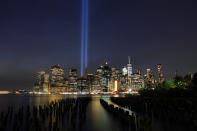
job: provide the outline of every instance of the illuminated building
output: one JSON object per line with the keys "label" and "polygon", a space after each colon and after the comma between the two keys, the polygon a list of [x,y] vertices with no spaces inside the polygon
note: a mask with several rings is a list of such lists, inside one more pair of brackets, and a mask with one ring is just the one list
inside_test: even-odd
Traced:
{"label": "illuminated building", "polygon": [[69,86],[69,91],[76,91],[77,89],[77,81],[78,77],[77,73],[77,69],[70,69],[69,72],[68,82]]}
{"label": "illuminated building", "polygon": [[159,83],[163,83],[165,79],[164,80],[164,75],[162,67],[162,65],[160,64],[157,65],[158,75],[158,81]]}
{"label": "illuminated building", "polygon": [[126,75],[121,74],[119,78],[120,80],[120,86],[119,90],[122,91],[126,91],[128,87],[128,82],[127,84],[128,80],[128,76]]}
{"label": "illuminated building", "polygon": [[41,81],[43,81],[42,77],[43,78],[42,76],[44,76],[42,75],[46,73],[43,71],[41,71],[37,73],[36,81],[34,85],[34,92],[38,92],[41,91],[41,85],[43,82]]}
{"label": "illuminated building", "polygon": [[[146,69],[146,73],[143,77],[141,70],[137,70],[137,73],[133,73],[132,64],[131,66],[130,58],[128,58],[129,61],[127,65],[122,68],[122,71],[114,67],[110,67],[107,62],[103,66],[99,66],[97,69],[95,74],[88,74],[88,71],[86,67],[86,72],[84,76],[79,78],[78,79],[78,74],[77,69],[70,69],[68,75],[68,76],[67,80],[64,76],[64,68],[58,65],[52,66],[50,76],[46,73],[43,71],[39,72],[37,76],[36,82],[34,87],[34,91],[43,92],[50,92],[54,93],[61,92],[87,92],[91,93],[96,94],[100,92],[127,92],[137,91],[141,88],[143,87],[148,88],[153,88],[155,87],[157,82],[156,81],[154,77],[154,75],[151,69]],[[163,73],[162,66],[163,65],[159,64],[157,66],[159,78],[159,83],[163,82],[164,81],[164,77]]]}
{"label": "illuminated building", "polygon": [[91,92],[94,90],[93,87],[95,78],[93,74],[88,74],[87,77],[87,85],[90,93]]}
{"label": "illuminated building", "polygon": [[56,66],[52,66],[51,69],[51,84],[52,86],[57,84],[61,84],[64,79],[64,68],[58,65],[54,65]]}
{"label": "illuminated building", "polygon": [[127,90],[130,91],[137,91],[141,88],[144,87],[144,80],[143,76],[139,75],[141,74],[136,73],[134,74],[132,74],[131,77],[131,88]]}
{"label": "illuminated building", "polygon": [[147,69],[146,76],[146,78],[154,84],[155,82],[154,76],[152,71],[150,70],[152,69]]}
{"label": "illuminated building", "polygon": [[114,82],[114,91],[117,92],[118,90],[118,81],[116,79]]}
{"label": "illuminated building", "polygon": [[49,74],[45,73],[47,72],[41,71],[39,73],[38,71],[36,82],[34,86],[34,91],[37,92],[43,92],[48,93],[49,91],[50,85],[49,78]]}
{"label": "illuminated building", "polygon": [[112,71],[111,66],[110,68],[107,62],[106,62],[104,66],[99,66],[101,67],[97,68],[97,73],[96,75],[98,76],[100,85],[102,89],[101,90],[106,92],[110,90],[111,89],[112,89],[113,84],[111,80]]}
{"label": "illuminated building", "polygon": [[93,92],[97,93],[102,91],[101,84],[101,76],[100,78],[97,74],[92,76],[94,77],[92,82],[90,83],[92,84],[90,88],[90,91]]}
{"label": "illuminated building", "polygon": [[129,78],[130,76],[131,78],[132,72],[132,65],[130,61],[130,56],[128,57],[128,61],[129,63],[127,65],[127,69],[128,73],[127,73]]}
{"label": "illuminated building", "polygon": [[151,78],[151,69],[146,69],[146,78],[149,79]]}
{"label": "illuminated building", "polygon": [[107,61],[103,67],[103,71],[104,73],[102,79],[102,85],[103,91],[107,91],[108,92],[110,88],[110,86],[112,86],[111,82],[110,84],[111,78],[111,68],[108,64]]}
{"label": "illuminated building", "polygon": [[120,89],[121,91],[125,91],[129,89],[130,91],[131,89],[131,77],[133,73],[132,65],[130,60],[130,56],[128,56],[128,63],[126,67],[125,65],[122,69],[122,74],[120,78]]}
{"label": "illuminated building", "polygon": [[111,70],[111,82],[109,82],[113,85],[110,85],[110,87],[109,91],[118,91],[119,87],[119,77],[118,76],[119,72],[116,68],[112,67]]}
{"label": "illuminated building", "polygon": [[88,80],[82,77],[80,78],[78,78],[77,81],[77,87],[78,91],[83,92],[89,92],[87,81]]}
{"label": "illuminated building", "polygon": [[67,86],[65,81],[64,74],[64,68],[59,65],[55,65],[51,67],[51,74],[50,78],[51,86],[51,92],[61,92],[66,91]]}
{"label": "illuminated building", "polygon": [[43,85],[42,89],[43,87],[43,92],[49,92],[50,85],[49,78],[49,74],[45,73],[43,76],[43,80],[44,78],[43,82],[42,87]]}
{"label": "illuminated building", "polygon": [[103,67],[104,66],[101,66],[97,68],[97,74],[98,76],[102,76],[104,74]]}
{"label": "illuminated building", "polygon": [[146,69],[145,82],[147,84],[145,84],[147,88],[151,88],[155,85],[156,81],[155,82],[153,71],[152,73],[151,69]]}
{"label": "illuminated building", "polygon": [[116,72],[116,68],[114,67],[112,67],[111,70],[111,77],[115,79],[117,76]]}
{"label": "illuminated building", "polygon": [[92,88],[91,92],[101,92],[103,88],[102,89],[103,81],[103,77],[104,73],[103,66],[101,66],[97,68],[96,73],[94,76],[94,78],[92,84]]}
{"label": "illuminated building", "polygon": [[122,75],[124,75],[124,76],[128,74],[128,71],[126,66],[125,65],[122,69]]}

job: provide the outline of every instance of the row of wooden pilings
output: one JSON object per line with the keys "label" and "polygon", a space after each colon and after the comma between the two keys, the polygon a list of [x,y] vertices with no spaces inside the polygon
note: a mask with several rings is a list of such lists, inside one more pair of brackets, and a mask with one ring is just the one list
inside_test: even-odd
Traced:
{"label": "row of wooden pilings", "polygon": [[119,107],[115,107],[114,105],[110,104],[104,100],[102,99],[100,99],[100,102],[103,107],[122,124],[124,128],[123,130],[134,131],[151,131],[152,129],[151,123],[148,119],[142,118],[141,117],[137,115],[132,113],[130,116],[129,112]]}
{"label": "row of wooden pilings", "polygon": [[0,131],[60,131],[65,130],[69,131],[76,130],[82,126],[86,116],[86,108],[88,103],[90,102],[91,98],[87,97],[83,97],[81,98],[70,98],[62,100],[52,102],[44,105],[36,106],[29,105],[25,107],[23,106],[22,106],[17,109],[15,109],[15,107],[10,106],[7,111],[1,112],[0,117]]}

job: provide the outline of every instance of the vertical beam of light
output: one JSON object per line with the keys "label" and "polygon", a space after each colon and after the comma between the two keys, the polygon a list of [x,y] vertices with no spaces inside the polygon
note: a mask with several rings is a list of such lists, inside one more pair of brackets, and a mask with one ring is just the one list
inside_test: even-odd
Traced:
{"label": "vertical beam of light", "polygon": [[85,21],[86,19],[85,24],[85,67],[87,70],[88,60],[88,0],[86,0],[86,9],[85,14],[86,18]]}
{"label": "vertical beam of light", "polygon": [[88,0],[82,0],[82,16],[81,31],[81,76],[84,76],[84,69],[87,69],[88,63]]}
{"label": "vertical beam of light", "polygon": [[84,66],[83,68],[84,62],[84,55],[83,57],[84,51],[84,42],[83,37],[84,37],[82,32],[81,37],[82,37],[81,44],[81,76],[83,76],[83,72]]}
{"label": "vertical beam of light", "polygon": [[84,13],[85,12],[84,9],[85,9],[84,5],[85,7],[84,0],[82,0],[82,19],[81,23],[82,21],[81,26],[81,76],[83,76],[84,72],[84,16],[85,18]]}

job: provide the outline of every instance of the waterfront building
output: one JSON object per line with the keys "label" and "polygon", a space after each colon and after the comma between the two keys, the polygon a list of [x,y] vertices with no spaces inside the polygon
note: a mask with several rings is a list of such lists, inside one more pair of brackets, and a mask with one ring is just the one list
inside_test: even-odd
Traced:
{"label": "waterfront building", "polygon": [[109,90],[110,91],[118,91],[119,87],[119,80],[118,76],[119,72],[115,67],[112,67],[111,70],[111,79],[110,84],[112,84],[108,87],[110,87]]}
{"label": "waterfront building", "polygon": [[44,92],[48,92],[46,93],[50,92],[50,85],[49,78],[49,74],[45,73],[43,76],[44,81],[43,79],[42,90]]}
{"label": "waterfront building", "polygon": [[45,71],[41,71],[37,73],[37,77],[34,87],[34,92],[42,92],[49,93],[50,87],[49,76],[50,75],[45,72]]}
{"label": "waterfront building", "polygon": [[102,77],[102,86],[104,93],[105,91],[108,92],[110,88],[110,86],[113,84],[110,83],[111,79],[111,67],[109,66],[107,62],[106,62],[104,66],[103,67],[103,71],[104,73]]}
{"label": "waterfront building", "polygon": [[94,81],[95,78],[93,74],[88,74],[87,77],[87,85],[90,93],[91,92],[93,91],[93,87]]}
{"label": "waterfront building", "polygon": [[51,86],[51,92],[62,92],[66,91],[67,86],[65,80],[64,72],[64,68],[59,65],[55,65],[51,67],[51,74],[50,78]]}
{"label": "waterfront building", "polygon": [[101,84],[101,76],[100,78],[97,74],[93,76],[95,77],[94,78],[91,86],[93,87],[90,88],[91,92],[96,93],[98,93],[102,91]]}
{"label": "waterfront building", "polygon": [[70,69],[69,72],[68,80],[69,88],[68,90],[71,91],[77,91],[77,80],[78,78],[77,69]]}
{"label": "waterfront building", "polygon": [[[156,85],[156,81],[154,77],[154,75],[151,69],[146,69],[146,73],[143,77],[141,70],[137,69],[137,73],[133,73],[133,70],[132,65],[130,61],[130,57],[128,57],[128,64],[122,68],[122,71],[114,67],[110,67],[107,62],[103,66],[99,66],[97,69],[95,74],[88,74],[88,70],[86,68],[86,73],[82,77],[78,78],[78,74],[77,69],[70,69],[68,74],[68,78],[65,78],[64,69],[64,68],[58,65],[52,66],[50,75],[43,71],[40,71],[37,76],[36,81],[34,88],[34,91],[49,92],[55,93],[60,92],[79,92],[77,91],[84,92],[96,93],[103,92],[116,92],[137,91],[141,88],[143,87],[148,88],[154,88]],[[161,64],[157,64],[158,74],[158,82],[161,83],[164,81],[163,69]]]}
{"label": "waterfront building", "polygon": [[86,78],[80,77],[82,78],[78,78],[77,81],[77,91],[82,92],[89,92],[87,80]]}
{"label": "waterfront building", "polygon": [[107,62],[106,62],[104,66],[101,66],[97,68],[97,72],[96,74],[98,77],[101,88],[101,91],[107,92],[111,90],[109,89],[111,89],[113,85],[111,79],[112,74],[112,70],[110,66],[109,66]]}
{"label": "waterfront building", "polygon": [[54,65],[56,66],[52,66],[51,69],[51,86],[60,85],[63,83],[64,79],[64,68],[58,65]]}

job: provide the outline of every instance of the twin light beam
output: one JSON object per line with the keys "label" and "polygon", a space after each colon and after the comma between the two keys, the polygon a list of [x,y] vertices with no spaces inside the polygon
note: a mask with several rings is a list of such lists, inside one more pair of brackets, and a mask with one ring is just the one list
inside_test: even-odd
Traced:
{"label": "twin light beam", "polygon": [[81,23],[82,21],[81,25],[82,23],[81,28],[82,28],[81,31],[81,76],[84,76],[84,72],[86,68],[87,70],[88,60],[88,0],[82,0],[82,19]]}

